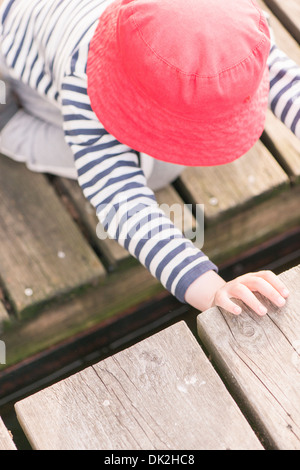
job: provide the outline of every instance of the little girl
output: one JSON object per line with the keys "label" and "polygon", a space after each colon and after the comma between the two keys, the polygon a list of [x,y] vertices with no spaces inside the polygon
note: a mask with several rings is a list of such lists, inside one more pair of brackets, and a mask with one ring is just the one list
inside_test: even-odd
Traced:
{"label": "little girl", "polygon": [[[265,17],[253,0],[50,0],[4,0],[0,12],[0,73],[11,93],[0,115],[0,149],[3,154],[27,165],[29,169],[77,179],[85,196],[95,208],[98,217],[110,236],[118,241],[152,273],[176,298],[201,310],[217,305],[234,314],[242,312],[233,299],[241,300],[259,315],[266,314],[266,308],[252,292],[257,291],[279,306],[283,306],[289,292],[276,275],[269,271],[245,274],[227,283],[220,277],[216,266],[177,229],[159,208],[153,192],[175,180],[186,166],[208,166],[225,164],[245,154],[259,138],[263,130],[268,101],[272,109],[299,138],[300,134],[300,69],[270,42],[270,33]],[[155,238],[149,235],[155,226]]]}

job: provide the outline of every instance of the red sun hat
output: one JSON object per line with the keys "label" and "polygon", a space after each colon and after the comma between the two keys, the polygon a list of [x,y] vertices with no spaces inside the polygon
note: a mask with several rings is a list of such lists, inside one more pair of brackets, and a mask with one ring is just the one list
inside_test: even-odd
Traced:
{"label": "red sun hat", "polygon": [[210,166],[228,163],[243,155],[253,146],[263,132],[268,101],[269,79],[267,60],[270,48],[270,37],[268,25],[261,10],[255,2],[251,0],[116,0],[108,6],[101,16],[90,45],[87,67],[88,91],[93,111],[106,130],[122,143],[160,160],[188,166]]}

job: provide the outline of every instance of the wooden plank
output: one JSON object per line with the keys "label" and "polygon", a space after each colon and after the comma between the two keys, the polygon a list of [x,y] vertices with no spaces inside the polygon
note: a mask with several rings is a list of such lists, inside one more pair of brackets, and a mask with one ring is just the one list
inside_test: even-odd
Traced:
{"label": "wooden plank", "polygon": [[89,328],[85,329],[79,333],[47,349],[43,350],[12,366],[0,371],[0,407],[29,395],[35,389],[31,384],[43,383],[45,387],[50,384],[49,377],[56,377],[56,381],[66,377],[68,370],[68,375],[76,372],[81,368],[104,358],[138,341],[143,337],[152,334],[159,329],[167,326],[174,322],[186,317],[188,310],[188,306],[183,306],[173,297],[161,293],[153,296],[147,301],[142,304],[120,311]]}
{"label": "wooden plank", "polygon": [[48,388],[17,403],[16,407],[17,417],[34,449],[108,449],[112,450],[161,449],[223,449],[227,448],[254,449],[262,448],[255,435],[212,367],[196,340],[183,321],[171,327]]}
{"label": "wooden plank", "polygon": [[279,190],[287,188],[288,180],[287,176],[265,147],[258,141],[252,149],[243,156],[230,164],[212,167],[204,167],[190,168],[186,169],[179,179],[179,186],[185,200],[194,203],[203,203],[205,206],[205,220],[207,226],[229,217],[249,207],[266,198],[271,196]]}
{"label": "wooden plank", "polygon": [[16,450],[16,448],[14,443],[9,432],[6,428],[1,418],[0,419],[0,450]]}
{"label": "wooden plank", "polygon": [[299,139],[270,111],[268,111],[263,139],[266,145],[271,151],[290,178],[291,182],[298,184],[300,180],[300,146]]}
{"label": "wooden plank", "polygon": [[106,277],[102,285],[87,289],[78,296],[73,296],[66,301],[49,306],[27,320],[15,322],[12,328],[5,329],[2,338],[5,342],[8,353],[6,360],[8,367],[62,342],[71,338],[94,327],[98,328],[112,317],[116,317],[123,312],[153,299],[155,295],[160,295],[163,291],[163,287],[144,267],[137,265],[120,272],[112,273]]}
{"label": "wooden plank", "polygon": [[283,191],[272,198],[239,213],[227,220],[225,220],[214,226],[206,227],[204,239],[203,251],[216,263],[219,265],[268,240],[300,225],[300,214],[299,210],[300,192],[299,185],[287,191]]}
{"label": "wooden plank", "polygon": [[261,8],[269,14],[271,27],[273,31],[275,37],[275,41],[278,47],[283,51],[293,60],[298,63],[300,63],[300,50],[299,46],[297,42],[293,37],[285,28],[280,21],[274,14],[266,4],[266,2],[261,0],[257,0]]}
{"label": "wooden plank", "polygon": [[241,316],[233,316],[215,307],[198,316],[198,333],[218,371],[227,383],[230,390],[237,401],[247,412],[249,422],[255,422],[259,433],[270,447],[283,450],[300,450],[300,364],[299,353],[300,323],[299,319],[300,293],[300,265],[286,272],[280,276],[290,290],[290,296],[284,308],[275,308],[265,299],[263,300],[268,308],[268,315],[261,317],[251,313],[245,306]]}
{"label": "wooden plank", "polygon": [[0,215],[1,219],[0,232],[0,277],[10,300],[19,315],[26,310],[32,310],[42,303],[47,302],[57,296],[74,291],[100,279],[105,273],[104,268],[64,208],[44,175],[31,172],[22,164],[16,163],[1,155],[0,160],[0,194],[1,200]]}
{"label": "wooden plank", "polygon": [[265,0],[265,2],[269,7],[298,42],[300,45],[300,5],[299,0],[284,0],[286,1],[278,0]]}
{"label": "wooden plank", "polygon": [[77,181],[64,178],[56,178],[56,185],[59,189],[71,203],[74,207],[79,217],[79,221],[84,227],[91,242],[96,249],[103,254],[109,267],[115,268],[128,261],[130,256],[127,250],[126,250],[117,242],[108,238],[100,239],[97,234],[99,229],[101,234],[102,233],[99,220],[98,219],[94,208],[84,196],[82,191]]}

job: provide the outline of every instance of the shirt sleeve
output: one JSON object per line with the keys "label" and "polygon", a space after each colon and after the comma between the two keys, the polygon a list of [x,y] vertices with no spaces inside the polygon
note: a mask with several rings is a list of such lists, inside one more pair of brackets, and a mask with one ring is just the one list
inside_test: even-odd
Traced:
{"label": "shirt sleeve", "polygon": [[147,185],[144,174],[139,165],[138,155],[134,150],[119,142],[105,130],[92,110],[86,88],[84,74],[73,72],[64,78],[61,93],[61,100],[65,138],[72,150],[78,175],[78,182],[85,196],[95,208],[98,218],[110,237],[116,240],[146,267],[152,275],[158,279],[167,290],[184,303],[185,292],[191,283],[208,270],[217,270],[217,268],[202,251],[195,247],[170,220],[159,207],[153,192]]}
{"label": "shirt sleeve", "polygon": [[270,74],[270,81],[269,104],[271,111],[300,139],[300,66],[292,60],[273,43],[270,52],[268,63]]}

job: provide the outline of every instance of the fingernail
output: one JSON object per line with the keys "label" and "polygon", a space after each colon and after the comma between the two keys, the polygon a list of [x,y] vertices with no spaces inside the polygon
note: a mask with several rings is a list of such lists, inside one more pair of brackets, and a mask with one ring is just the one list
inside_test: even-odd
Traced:
{"label": "fingernail", "polygon": [[286,302],[284,298],[282,297],[278,297],[277,300],[277,305],[279,306],[283,306],[285,303]]}
{"label": "fingernail", "polygon": [[259,312],[261,315],[265,315],[267,312],[267,308],[263,306],[260,306],[259,308]]}
{"label": "fingernail", "polygon": [[234,313],[236,314],[240,314],[242,310],[239,306],[235,306],[237,307],[234,307]]}

